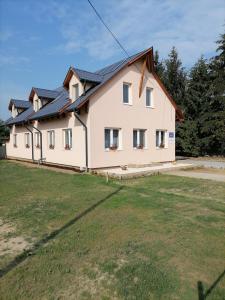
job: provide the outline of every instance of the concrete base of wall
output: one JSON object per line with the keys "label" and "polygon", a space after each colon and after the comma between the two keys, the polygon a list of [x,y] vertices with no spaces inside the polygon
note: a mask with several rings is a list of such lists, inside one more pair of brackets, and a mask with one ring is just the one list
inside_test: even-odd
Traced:
{"label": "concrete base of wall", "polygon": [[7,155],[7,159],[10,160],[22,162],[28,163],[33,165],[46,166],[50,168],[52,167],[55,168],[67,170],[71,170],[75,172],[84,172],[84,170],[81,170],[80,167],[77,166],[73,166],[58,164],[46,162],[42,162],[41,164],[37,161],[32,161],[31,159],[27,159],[14,157],[8,157]]}

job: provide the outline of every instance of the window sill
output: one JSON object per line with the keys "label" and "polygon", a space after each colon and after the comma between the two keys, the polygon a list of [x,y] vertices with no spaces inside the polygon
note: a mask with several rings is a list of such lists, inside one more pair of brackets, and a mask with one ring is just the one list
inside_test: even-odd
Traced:
{"label": "window sill", "polygon": [[105,152],[113,152],[122,151],[123,149],[122,148],[118,148],[114,150],[112,149],[107,149],[109,148],[105,149]]}
{"label": "window sill", "polygon": [[166,149],[168,149],[168,147],[156,147],[157,150]]}
{"label": "window sill", "polygon": [[150,109],[154,109],[156,107],[150,106],[145,106],[145,107]]}
{"label": "window sill", "polygon": [[139,148],[133,147],[133,150],[148,150],[148,148],[147,147]]}
{"label": "window sill", "polygon": [[123,101],[123,105],[132,106],[132,103],[124,103]]}

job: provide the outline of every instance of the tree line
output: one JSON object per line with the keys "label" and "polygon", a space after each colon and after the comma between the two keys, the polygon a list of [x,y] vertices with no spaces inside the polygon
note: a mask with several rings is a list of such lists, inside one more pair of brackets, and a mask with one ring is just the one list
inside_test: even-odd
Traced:
{"label": "tree line", "polygon": [[182,110],[184,114],[184,121],[176,123],[176,153],[179,155],[193,156],[212,155],[225,155],[225,34],[222,34],[217,42],[216,56],[206,60],[202,55],[191,69],[187,71],[183,66],[181,60],[175,47],[173,47],[166,60],[160,60],[158,51],[155,52],[155,68],[157,73],[163,82],[168,91],[178,105]]}

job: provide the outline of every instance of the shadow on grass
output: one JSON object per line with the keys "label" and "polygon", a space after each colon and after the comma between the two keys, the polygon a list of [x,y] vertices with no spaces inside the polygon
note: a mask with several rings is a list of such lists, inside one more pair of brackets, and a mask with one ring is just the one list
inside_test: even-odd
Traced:
{"label": "shadow on grass", "polygon": [[26,250],[22,253],[17,256],[7,265],[2,269],[0,271],[0,278],[4,276],[16,267],[23,262],[29,257],[34,256],[39,249],[53,239],[59,234],[74,224],[89,213],[91,212],[97,207],[104,202],[118,193],[123,189],[123,185],[108,195],[91,206],[79,214],[69,221],[64,225],[62,227],[55,230],[48,235],[37,242],[31,248]]}
{"label": "shadow on grass", "polygon": [[219,282],[223,277],[225,274],[225,268],[224,270],[218,277],[210,287],[209,289],[204,292],[204,288],[202,282],[200,281],[199,280],[197,284],[198,288],[198,299],[201,300],[206,300],[206,299],[210,294]]}

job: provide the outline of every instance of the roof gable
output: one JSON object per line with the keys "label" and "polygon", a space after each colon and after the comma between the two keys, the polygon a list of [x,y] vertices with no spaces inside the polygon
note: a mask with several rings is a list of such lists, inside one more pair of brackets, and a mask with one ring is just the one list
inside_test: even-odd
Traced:
{"label": "roof gable", "polygon": [[32,106],[30,106],[30,107],[21,113],[19,114],[14,118],[11,118],[13,119],[7,121],[7,125],[20,124],[27,122],[29,117],[34,113],[34,111]]}
{"label": "roof gable", "polygon": [[29,97],[29,100],[32,101],[35,93],[36,93],[39,98],[43,98],[51,100],[56,98],[59,94],[61,92],[56,89],[56,90],[43,89],[41,88],[32,87]]}
{"label": "roof gable", "polygon": [[59,114],[63,112],[65,107],[70,104],[69,96],[67,91],[64,88],[55,99],[41,108],[41,109],[34,113],[29,119],[30,120],[37,120],[45,118],[51,116]]}
{"label": "roof gable", "polygon": [[172,97],[168,92],[160,79],[154,70],[154,59],[153,48],[151,47],[126,59],[117,62],[104,68],[97,71],[94,73],[102,76],[102,81],[97,85],[92,88],[84,94],[83,94],[74,102],[67,108],[67,111],[72,111],[81,108],[89,99],[92,96],[104,85],[124,68],[133,64],[137,61],[141,59],[146,58],[146,65],[148,69],[153,75],[156,80],[157,81],[169,100],[174,107],[176,111],[177,117],[179,120],[183,120],[183,114],[179,107],[176,104]]}
{"label": "roof gable", "polygon": [[31,104],[29,101],[23,100],[14,99],[10,99],[10,100],[8,108],[10,110],[12,109],[12,105],[13,105],[17,108],[27,109],[28,108],[32,105]]}

